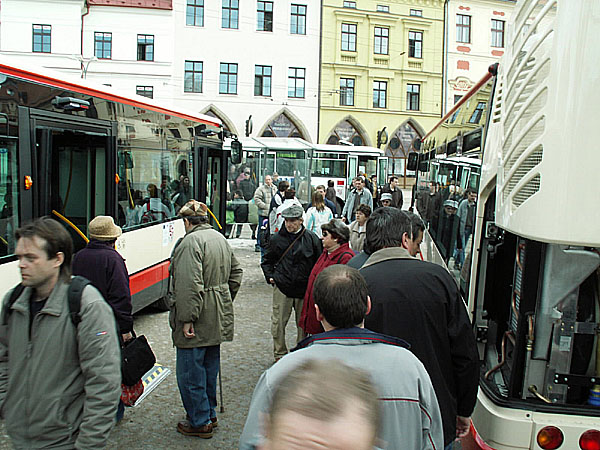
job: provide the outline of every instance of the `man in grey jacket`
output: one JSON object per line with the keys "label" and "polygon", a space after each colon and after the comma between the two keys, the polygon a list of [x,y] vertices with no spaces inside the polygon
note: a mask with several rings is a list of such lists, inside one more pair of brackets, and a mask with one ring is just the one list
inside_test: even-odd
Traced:
{"label": "man in grey jacket", "polygon": [[95,287],[87,285],[82,292],[79,316],[80,322],[76,325],[70,316],[68,293],[73,243],[67,231],[55,220],[44,216],[16,231],[17,246],[15,252],[18,259],[24,289],[17,299],[9,306],[12,291],[5,297],[0,322],[0,409],[9,435],[15,448],[92,449],[104,448],[113,425],[121,390],[121,355],[118,342],[118,332],[112,310]]}
{"label": "man in grey jacket", "polygon": [[[261,414],[267,411],[275,390],[284,377],[310,359],[321,360],[339,359],[351,367],[363,370],[369,374],[378,392],[382,408],[383,423],[380,430],[378,447],[389,449],[418,450],[426,449],[430,450],[441,449],[443,444],[442,423],[437,400],[429,377],[423,365],[408,349],[408,344],[398,339],[374,333],[363,328],[364,320],[370,309],[370,301],[365,281],[357,270],[343,265],[333,265],[323,270],[316,279],[313,292],[317,317],[326,331],[303,340],[293,352],[283,358],[262,374],[255,389],[244,429],[240,441],[240,449],[251,449],[261,444],[263,437],[261,426]],[[306,384],[306,392],[313,390],[312,384]]]}
{"label": "man in grey jacket", "polygon": [[353,183],[354,189],[349,191],[341,216],[345,223],[350,224],[356,219],[356,210],[360,204],[367,204],[373,211],[373,200],[371,192],[367,189],[365,189],[365,181],[363,177],[359,176],[354,178]]}
{"label": "man in grey jacket", "polygon": [[261,257],[263,252],[261,248],[260,235],[260,230],[263,225],[263,221],[268,218],[271,201],[273,196],[277,192],[277,188],[273,184],[271,175],[266,175],[264,184],[256,189],[253,199],[258,209],[258,221],[259,231],[257,234],[257,243],[255,247],[255,251],[261,251]]}

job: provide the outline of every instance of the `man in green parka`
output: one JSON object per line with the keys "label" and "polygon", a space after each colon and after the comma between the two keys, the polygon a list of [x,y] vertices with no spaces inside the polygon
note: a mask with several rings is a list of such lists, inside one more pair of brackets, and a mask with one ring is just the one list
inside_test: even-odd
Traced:
{"label": "man in green parka", "polygon": [[216,409],[216,386],[220,360],[220,344],[225,341],[232,341],[234,322],[233,301],[241,285],[242,270],[225,238],[208,223],[207,205],[191,199],[179,210],[179,216],[183,218],[186,234],[174,249],[171,260],[174,303],[170,312],[170,322],[173,342],[177,350],[176,374],[181,397],[188,419],[178,423],[177,430],[184,435],[211,438],[217,425]]}

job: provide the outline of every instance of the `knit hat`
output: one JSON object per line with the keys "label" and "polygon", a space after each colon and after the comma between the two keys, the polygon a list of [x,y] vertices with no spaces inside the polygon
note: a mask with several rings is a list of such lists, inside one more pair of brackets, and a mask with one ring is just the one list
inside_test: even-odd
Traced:
{"label": "knit hat", "polygon": [[387,200],[392,201],[393,201],[393,197],[392,194],[388,193],[383,193],[381,196],[381,201]]}
{"label": "knit hat", "polygon": [[88,226],[88,230],[90,238],[99,240],[104,241],[112,241],[121,236],[122,232],[121,228],[115,225],[113,218],[109,216],[97,216],[91,221]]}
{"label": "knit hat", "polygon": [[178,215],[182,217],[199,216],[206,216],[208,209],[207,205],[201,202],[192,199],[187,202],[179,211]]}

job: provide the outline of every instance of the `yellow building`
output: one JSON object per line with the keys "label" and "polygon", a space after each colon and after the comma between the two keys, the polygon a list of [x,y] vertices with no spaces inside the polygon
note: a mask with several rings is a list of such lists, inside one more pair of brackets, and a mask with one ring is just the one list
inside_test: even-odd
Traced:
{"label": "yellow building", "polygon": [[444,29],[444,0],[323,0],[322,29],[319,143],[338,143],[341,139],[359,145],[378,146],[378,131],[385,129],[382,145],[390,159],[388,172],[404,177],[406,157],[416,137],[421,137],[436,124],[441,116],[442,104],[443,43]]}

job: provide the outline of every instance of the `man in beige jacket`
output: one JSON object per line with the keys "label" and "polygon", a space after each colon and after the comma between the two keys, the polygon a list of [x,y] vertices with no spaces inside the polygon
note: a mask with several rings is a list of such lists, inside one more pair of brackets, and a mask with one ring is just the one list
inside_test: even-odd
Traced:
{"label": "man in beige jacket", "polygon": [[181,397],[188,419],[178,423],[177,430],[184,435],[206,438],[213,437],[213,429],[217,427],[216,406],[216,385],[220,362],[220,343],[233,340],[233,328],[234,322],[233,301],[241,285],[242,269],[225,238],[208,224],[207,205],[191,199],[179,210],[179,215],[183,218],[186,234],[175,246],[171,260],[174,304],[171,309],[169,320],[172,330],[173,343],[177,350],[176,374]]}

